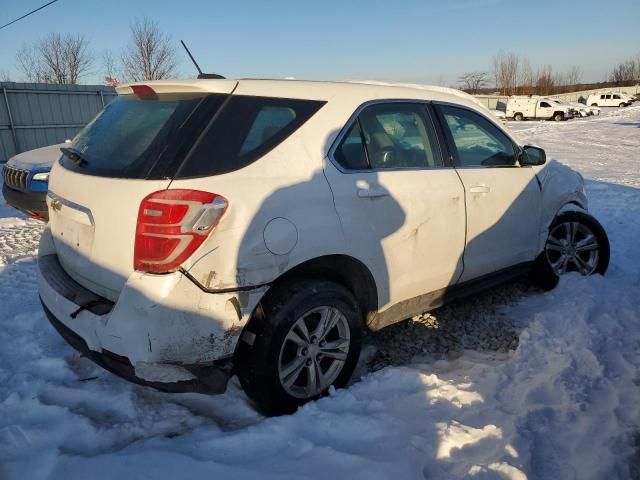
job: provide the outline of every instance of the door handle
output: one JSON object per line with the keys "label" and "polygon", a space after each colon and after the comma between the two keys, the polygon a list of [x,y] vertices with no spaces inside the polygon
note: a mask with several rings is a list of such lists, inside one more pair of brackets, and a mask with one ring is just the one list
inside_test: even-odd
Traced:
{"label": "door handle", "polygon": [[365,188],[358,188],[357,193],[358,197],[363,198],[374,198],[388,196],[389,194],[387,190],[381,187],[372,186]]}
{"label": "door handle", "polygon": [[469,188],[470,193],[488,193],[490,192],[490,188],[487,186],[481,185],[477,185]]}

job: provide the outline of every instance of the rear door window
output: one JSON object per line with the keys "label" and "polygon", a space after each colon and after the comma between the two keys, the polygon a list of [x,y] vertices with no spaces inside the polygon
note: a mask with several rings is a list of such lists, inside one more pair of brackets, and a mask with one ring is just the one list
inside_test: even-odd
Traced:
{"label": "rear door window", "polygon": [[334,156],[338,163],[344,168],[350,170],[363,170],[369,168],[369,164],[366,151],[364,144],[361,128],[357,119],[350,128],[348,132],[339,146],[336,150]]}
{"label": "rear door window", "polygon": [[350,127],[348,132],[334,152],[334,159],[346,170],[376,169],[421,168],[435,167],[443,165],[437,142],[435,131],[424,104],[393,102],[372,105],[364,109]]}
{"label": "rear door window", "polygon": [[234,95],[215,118],[210,122],[195,146],[193,151],[176,174],[176,178],[187,178],[220,174],[240,169],[252,163],[276,147],[300,127],[327,102],[322,101]]}

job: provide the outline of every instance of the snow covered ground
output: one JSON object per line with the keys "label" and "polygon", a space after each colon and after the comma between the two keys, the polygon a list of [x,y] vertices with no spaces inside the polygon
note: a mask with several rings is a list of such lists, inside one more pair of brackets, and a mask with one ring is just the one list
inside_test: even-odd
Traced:
{"label": "snow covered ground", "polygon": [[508,286],[370,337],[367,358],[352,386],[300,409],[295,415],[266,419],[255,412],[234,380],[225,395],[214,397],[192,394],[168,395],[127,383],[79,358],[52,329],[41,311],[35,287],[36,250],[41,223],[25,219],[8,207],[0,207],[0,479],[222,478],[433,479],[611,479],[640,478],[640,146],[640,106],[617,110],[604,108],[602,116],[565,122],[509,123],[524,141],[545,147],[549,155],[581,171],[587,180],[592,210],[609,232],[612,251],[611,266],[605,278],[567,275],[553,292],[544,293],[520,284]]}

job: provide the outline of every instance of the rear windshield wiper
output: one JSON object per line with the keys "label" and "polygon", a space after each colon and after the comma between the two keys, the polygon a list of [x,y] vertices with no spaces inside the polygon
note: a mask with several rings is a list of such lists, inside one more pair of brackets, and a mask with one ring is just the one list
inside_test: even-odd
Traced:
{"label": "rear windshield wiper", "polygon": [[82,152],[74,148],[70,147],[62,147],[60,149],[63,154],[72,161],[80,167],[84,167],[88,166],[88,162],[83,156]]}

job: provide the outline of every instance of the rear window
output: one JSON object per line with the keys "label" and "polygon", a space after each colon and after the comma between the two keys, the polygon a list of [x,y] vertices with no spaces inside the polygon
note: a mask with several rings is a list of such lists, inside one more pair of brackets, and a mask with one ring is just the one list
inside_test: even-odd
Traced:
{"label": "rear window", "polygon": [[81,165],[63,155],[60,162],[66,168],[86,174],[106,177],[155,179],[166,178],[187,178],[220,174],[239,169],[255,161],[282,142],[313,115],[326,102],[292,99],[249,96],[164,94],[145,99],[130,95],[121,96],[112,102],[88,125],[76,137],[70,147],[82,157]]}
{"label": "rear window", "polygon": [[160,95],[152,100],[140,99],[132,95],[119,96],[112,102],[74,138],[71,148],[78,152],[86,163],[79,165],[63,155],[60,161],[65,168],[89,175],[125,178],[142,178],[155,179],[171,177],[193,143],[202,132],[208,121],[224,102],[226,95],[173,95]]}
{"label": "rear window", "polygon": [[323,106],[325,102],[293,99],[234,95],[202,135],[191,154],[177,173],[175,178],[186,178],[227,173],[244,167],[252,163],[273,149],[293,133]]}

